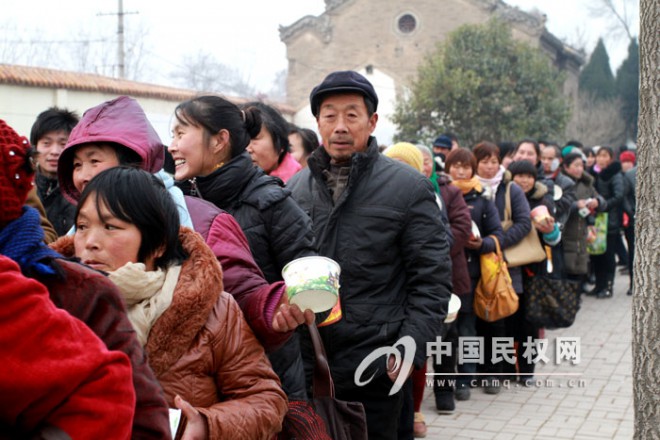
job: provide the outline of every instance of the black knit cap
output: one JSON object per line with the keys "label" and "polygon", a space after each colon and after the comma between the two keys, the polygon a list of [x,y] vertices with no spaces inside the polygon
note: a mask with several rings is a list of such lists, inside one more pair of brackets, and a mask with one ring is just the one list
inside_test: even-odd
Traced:
{"label": "black knit cap", "polygon": [[452,148],[452,142],[451,138],[445,135],[442,135],[438,137],[433,141],[433,146],[441,148],[450,149]]}
{"label": "black knit cap", "polygon": [[536,167],[530,162],[526,160],[515,161],[510,163],[507,169],[511,173],[512,177],[516,175],[523,174],[527,174],[532,175],[536,180],[538,173]]}
{"label": "black knit cap", "polygon": [[318,116],[321,102],[323,96],[333,93],[343,93],[356,92],[361,94],[370,100],[374,103],[374,110],[376,110],[378,105],[378,98],[374,88],[370,82],[362,75],[354,71],[337,71],[329,74],[323,81],[313,89],[310,95],[310,99],[311,109],[314,116]]}

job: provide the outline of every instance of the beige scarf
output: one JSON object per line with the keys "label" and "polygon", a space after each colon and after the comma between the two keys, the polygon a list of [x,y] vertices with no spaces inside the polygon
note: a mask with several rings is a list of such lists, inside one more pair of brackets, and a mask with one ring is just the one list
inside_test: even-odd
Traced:
{"label": "beige scarf", "polygon": [[182,266],[172,266],[165,271],[158,269],[154,271],[146,271],[145,265],[141,263],[129,263],[109,274],[109,278],[120,290],[128,306],[128,317],[136,332],[140,343],[145,346],[151,329],[154,323],[171,304],[174,292]]}

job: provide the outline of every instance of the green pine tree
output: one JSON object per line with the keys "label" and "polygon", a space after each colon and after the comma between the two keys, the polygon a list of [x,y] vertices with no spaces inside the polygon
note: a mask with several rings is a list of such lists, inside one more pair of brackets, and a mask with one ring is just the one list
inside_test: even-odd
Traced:
{"label": "green pine tree", "polygon": [[621,102],[621,114],[626,124],[626,134],[627,138],[636,141],[637,135],[637,126],[639,107],[639,47],[636,39],[632,38],[628,48],[628,56],[617,70],[616,83],[616,90]]}
{"label": "green pine tree", "polygon": [[589,94],[594,98],[598,100],[606,100],[616,97],[615,81],[610,66],[609,56],[601,37],[598,42],[588,62],[581,72],[579,79],[579,88],[581,93]]}

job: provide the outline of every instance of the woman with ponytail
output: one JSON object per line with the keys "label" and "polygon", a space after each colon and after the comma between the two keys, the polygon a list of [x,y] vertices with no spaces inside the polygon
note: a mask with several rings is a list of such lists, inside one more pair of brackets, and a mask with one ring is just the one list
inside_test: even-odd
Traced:
{"label": "woman with ponytail", "polygon": [[[261,110],[254,105],[242,109],[222,97],[209,95],[194,98],[181,103],[175,109],[173,135],[169,150],[174,160],[177,185],[185,194],[201,198],[232,214],[245,234],[254,259],[269,283],[282,281],[282,269],[290,261],[305,256],[315,255],[311,222],[308,216],[291,197],[279,178],[268,175],[254,163],[246,148],[262,129],[263,120]],[[290,407],[299,404],[311,411],[305,402],[307,398],[304,372],[298,336],[296,332],[278,351],[269,353],[269,357],[290,401]],[[266,309],[275,312],[288,301],[285,294],[280,301],[266,303]],[[313,320],[313,313],[305,310],[305,316],[309,323]],[[285,419],[285,432],[289,425]]]}

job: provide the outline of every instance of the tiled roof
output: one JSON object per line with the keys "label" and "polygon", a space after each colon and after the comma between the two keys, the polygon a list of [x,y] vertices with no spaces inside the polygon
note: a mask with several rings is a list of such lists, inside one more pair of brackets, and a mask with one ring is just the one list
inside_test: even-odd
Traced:
{"label": "tiled roof", "polygon": [[12,84],[26,86],[64,89],[107,93],[121,95],[128,95],[140,97],[149,97],[175,101],[181,101],[196,95],[195,91],[113,78],[94,74],[56,70],[47,68],[0,64],[0,84]]}
{"label": "tiled roof", "polygon": [[[16,65],[0,64],[0,84],[12,84],[22,86],[40,87],[106,93],[120,95],[129,95],[135,97],[146,97],[174,101],[183,101],[201,93],[198,91],[164,86],[114,78],[95,74],[58,70],[45,68]],[[285,104],[268,102],[283,113],[294,114],[293,108]],[[224,96],[235,104],[239,104],[250,101],[244,98]]]}

